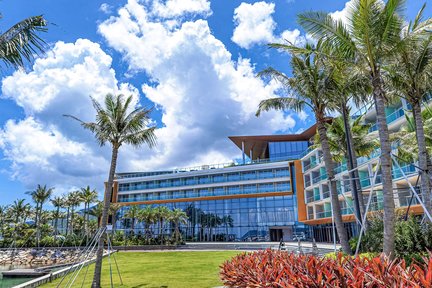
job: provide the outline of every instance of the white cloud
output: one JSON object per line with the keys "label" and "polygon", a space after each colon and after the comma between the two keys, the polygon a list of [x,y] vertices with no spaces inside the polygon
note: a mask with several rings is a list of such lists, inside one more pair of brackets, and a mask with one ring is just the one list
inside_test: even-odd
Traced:
{"label": "white cloud", "polygon": [[101,101],[108,92],[130,94],[134,95],[134,104],[138,103],[138,91],[130,85],[117,82],[114,71],[111,67],[111,57],[104,53],[99,45],[88,40],[80,39],[73,43],[58,42],[45,58],[36,60],[31,72],[18,71],[3,80],[2,97],[11,99],[24,109],[26,117],[20,121],[9,120],[0,134],[0,144],[6,158],[11,161],[11,176],[22,182],[28,187],[32,188],[37,184],[46,184],[50,186],[63,187],[63,191],[73,186],[80,187],[88,184],[101,188],[109,167],[110,153],[108,148],[102,149],[96,144],[91,133],[83,130],[77,122],[65,118],[61,114],[71,114],[85,120],[90,121],[94,119],[94,113],[89,96]]}
{"label": "white cloud", "polygon": [[153,2],[152,13],[160,17],[169,18],[180,16],[186,13],[207,15],[205,16],[211,15],[210,2],[206,0],[169,0],[164,3],[158,0]]}
{"label": "white cloud", "polygon": [[112,6],[106,3],[102,3],[99,8],[100,11],[106,14],[110,14],[112,11]]}
{"label": "white cloud", "polygon": [[305,121],[309,116],[306,112],[302,110],[303,111],[299,111],[297,114],[297,115],[301,121]]}
{"label": "white cloud", "polygon": [[285,116],[280,112],[270,112],[257,119],[254,115],[259,101],[265,98],[274,97],[278,84],[274,82],[267,84],[255,77],[254,67],[247,58],[234,61],[222,42],[212,35],[207,22],[202,19],[195,20],[182,18],[180,25],[171,29],[163,20],[150,20],[149,14],[153,13],[149,6],[139,4],[134,0],[129,0],[128,4],[119,10],[119,15],[101,24],[99,30],[113,48],[120,51],[132,70],[144,70],[155,83],[143,84],[142,89],[147,98],[154,102],[162,114],[163,127],[157,131],[159,142],[156,153],[146,152],[146,157],[135,157],[131,154],[132,161],[129,170],[145,170],[179,166],[196,165],[229,160],[239,155],[238,149],[226,138],[231,135],[266,134],[279,130],[288,130],[294,126],[295,122],[291,116]]}
{"label": "white cloud", "polygon": [[273,42],[274,38],[273,34],[276,24],[271,16],[274,12],[275,4],[262,1],[251,4],[243,2],[234,10],[234,21],[236,25],[231,40],[241,47],[248,49],[253,45]]}

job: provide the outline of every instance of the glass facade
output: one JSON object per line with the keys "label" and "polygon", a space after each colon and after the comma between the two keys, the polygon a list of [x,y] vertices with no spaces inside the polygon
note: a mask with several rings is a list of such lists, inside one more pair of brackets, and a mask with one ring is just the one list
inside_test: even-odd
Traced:
{"label": "glass facade", "polygon": [[[304,232],[305,226],[297,222],[296,198],[293,194],[288,196],[265,197],[259,198],[243,198],[199,201],[159,204],[166,206],[171,209],[179,208],[185,211],[189,219],[187,223],[181,226],[180,230],[186,240],[191,241],[270,241],[275,239],[270,239],[270,227],[277,226],[286,227],[288,226],[293,233]],[[127,221],[117,221],[118,228],[129,228]],[[128,207],[125,207],[120,211],[119,220],[128,208]],[[138,232],[144,228],[141,223],[135,226]],[[166,227],[164,233],[170,234],[172,227]],[[288,240],[293,235],[286,235]],[[152,205],[155,207],[159,205]]]}
{"label": "glass facade", "polygon": [[269,152],[270,160],[285,159],[297,159],[301,158],[301,154],[307,149],[309,145],[308,141],[291,141],[289,142],[269,142]]}
{"label": "glass facade", "polygon": [[[194,173],[173,176],[169,175],[139,179],[135,182],[131,179],[119,179],[118,202],[149,202],[147,203],[137,203],[141,206],[150,205],[154,206],[163,205],[171,209],[180,208],[186,212],[189,219],[187,224],[182,225],[181,232],[187,241],[279,241],[278,237],[282,235],[285,240],[292,240],[293,234],[305,231],[305,226],[298,222],[296,197],[295,192],[295,177],[289,172],[294,170],[294,166],[287,162],[268,163],[256,165],[253,169],[249,166],[219,169],[215,171],[209,169],[207,175],[203,175],[202,171]],[[128,219],[120,220],[130,206],[124,206],[120,211],[118,216],[117,229],[127,229],[131,227]],[[265,196],[265,193],[286,193],[283,195],[273,195]],[[163,233],[169,234],[171,228],[168,224]],[[138,233],[144,227],[139,223],[136,227]],[[163,204],[150,202],[156,200],[166,200]],[[171,203],[170,199],[177,199]],[[276,234],[274,230],[279,230]]]}

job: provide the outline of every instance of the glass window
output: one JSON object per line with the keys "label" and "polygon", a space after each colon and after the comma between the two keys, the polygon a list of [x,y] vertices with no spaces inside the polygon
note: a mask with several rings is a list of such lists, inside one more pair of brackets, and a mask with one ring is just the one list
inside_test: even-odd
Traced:
{"label": "glass window", "polygon": [[271,170],[262,170],[258,172],[258,174],[260,179],[271,178],[273,177],[273,171]]}
{"label": "glass window", "polygon": [[238,185],[234,186],[229,186],[228,189],[228,194],[240,194],[240,186],[236,186]]}
{"label": "glass window", "polygon": [[213,175],[213,182],[225,182],[225,178],[223,174],[216,174],[218,175]]}
{"label": "glass window", "polygon": [[209,180],[209,176],[202,176],[198,178],[199,185],[200,184],[206,184],[210,182]]}
{"label": "glass window", "polygon": [[289,172],[288,166],[287,168],[275,169],[275,177],[288,177],[290,173]]}
{"label": "glass window", "polygon": [[226,175],[228,176],[227,177],[228,181],[239,181],[240,179],[240,173],[230,173]]}
{"label": "glass window", "polygon": [[257,175],[256,177],[256,173],[255,171],[251,171],[249,172],[243,172],[242,175],[242,179],[245,180],[249,180],[256,179]]}
{"label": "glass window", "polygon": [[225,195],[225,191],[224,187],[215,187],[214,189],[213,187],[213,192],[215,196]]}
{"label": "glass window", "polygon": [[193,177],[189,177],[188,179],[187,177],[185,181],[186,185],[192,185],[196,184],[196,179]]}
{"label": "glass window", "polygon": [[271,183],[268,183],[264,184],[259,184],[259,188],[258,186],[259,192],[272,192],[274,191],[273,184]]}

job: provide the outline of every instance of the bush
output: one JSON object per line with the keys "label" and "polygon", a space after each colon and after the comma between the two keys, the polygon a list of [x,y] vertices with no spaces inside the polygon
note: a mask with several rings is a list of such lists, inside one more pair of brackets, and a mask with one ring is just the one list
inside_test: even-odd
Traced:
{"label": "bush", "polygon": [[281,251],[267,250],[241,254],[224,263],[221,267],[220,275],[224,285],[228,287],[248,288],[273,287],[283,288],[292,287],[372,287],[376,288],[385,287],[432,287],[432,259],[425,259],[425,264],[416,263],[408,267],[403,259],[390,261],[383,257],[377,257],[370,259],[366,257],[345,257],[340,253],[336,259],[325,257],[321,258],[310,255],[298,255]]}

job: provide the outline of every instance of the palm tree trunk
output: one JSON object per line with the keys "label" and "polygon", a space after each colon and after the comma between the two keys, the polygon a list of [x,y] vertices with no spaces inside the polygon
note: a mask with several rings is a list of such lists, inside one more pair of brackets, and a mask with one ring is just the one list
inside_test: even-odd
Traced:
{"label": "palm tree trunk", "polygon": [[66,236],[68,235],[69,231],[69,222],[70,212],[70,208],[68,205],[67,209],[66,226]]}
{"label": "palm tree trunk", "polygon": [[347,146],[348,170],[350,170],[350,178],[351,190],[354,202],[354,207],[357,217],[361,224],[362,220],[362,216],[364,213],[363,199],[361,191],[361,187],[359,179],[359,175],[357,170],[353,170],[354,168],[354,161],[357,162],[354,148],[354,144],[352,136],[349,118],[349,111],[348,107],[345,103],[343,106],[342,104],[343,118],[346,138]]}
{"label": "palm tree trunk", "polygon": [[381,149],[381,154],[380,158],[381,162],[382,184],[383,188],[384,232],[384,245],[383,250],[384,254],[391,258],[394,258],[395,238],[395,207],[392,180],[392,170],[391,147],[388,128],[386,120],[385,107],[385,93],[383,88],[383,84],[379,69],[377,67],[372,75],[373,95],[375,103],[375,107],[377,116],[377,121],[378,131]]}
{"label": "palm tree trunk", "polygon": [[[118,154],[118,147],[115,145],[113,145],[112,152],[112,156],[108,181],[105,191],[104,198],[104,205],[101,222],[101,229],[106,229],[107,224],[108,220],[109,209],[111,200],[113,184]],[[96,256],[95,268],[94,275],[91,288],[101,288],[101,274],[102,262],[104,243],[104,235],[99,238],[98,244],[98,248]]]}
{"label": "palm tree trunk", "polygon": [[330,180],[330,188],[331,200],[334,218],[336,228],[342,248],[344,253],[351,254],[352,252],[348,242],[348,238],[346,229],[344,227],[338,195],[336,183],[334,180],[334,164],[330,150],[326,133],[327,133],[325,125],[324,126],[325,121],[323,115],[316,115],[318,132],[320,137],[321,145],[323,153],[323,157],[328,179]]}
{"label": "palm tree trunk", "polygon": [[413,109],[413,115],[415,123],[417,143],[419,153],[418,157],[419,163],[419,167],[421,170],[421,186],[422,198],[427,209],[430,214],[432,212],[431,191],[429,176],[427,172],[428,170],[428,160],[429,156],[427,152],[425,134],[424,135],[423,119],[422,119],[420,102],[416,101],[415,103],[412,103]]}
{"label": "palm tree trunk", "polygon": [[58,230],[58,225],[59,209],[61,208],[57,207],[57,209],[54,225],[54,232],[55,236],[57,236]]}

